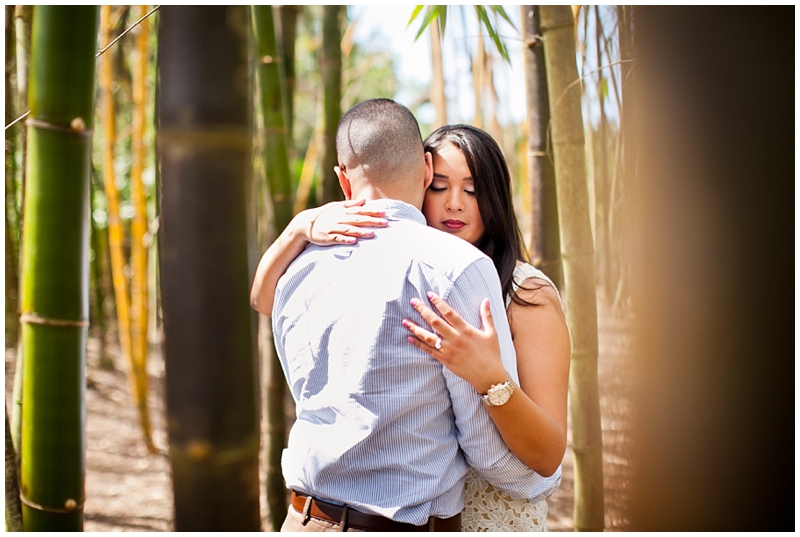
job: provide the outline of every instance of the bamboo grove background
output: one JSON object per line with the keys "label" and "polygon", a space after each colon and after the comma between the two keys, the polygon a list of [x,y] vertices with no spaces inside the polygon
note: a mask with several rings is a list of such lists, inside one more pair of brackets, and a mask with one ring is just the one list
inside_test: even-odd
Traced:
{"label": "bamboo grove background", "polygon": [[[259,500],[268,504],[267,529],[278,529],[287,506],[278,460],[287,435],[284,378],[274,354],[268,322],[257,318],[246,305],[247,287],[260,254],[297,211],[339,198],[332,138],[340,115],[359,100],[398,93],[398,60],[391,51],[353,40],[356,26],[346,6],[163,7],[149,6],[54,7],[5,6],[6,39],[5,132],[6,348],[15,348],[18,363],[11,408],[6,408],[7,527],[15,529],[20,511],[25,530],[82,529],[82,380],[86,337],[101,342],[101,365],[112,367],[106,353],[117,347],[128,363],[131,391],[139,413],[142,441],[151,453],[167,452],[172,463],[176,530],[260,529]],[[421,120],[423,136],[444,123],[467,122],[485,129],[501,143],[513,176],[517,209],[534,263],[558,282],[567,303],[573,347],[570,387],[572,443],[575,454],[575,529],[603,530],[602,436],[597,389],[597,299],[631,317],[649,305],[637,303],[634,268],[637,214],[633,194],[641,188],[642,135],[633,112],[646,108],[638,95],[635,10],[628,6],[437,6],[409,8],[409,32],[430,41],[432,74],[430,87],[417,87],[408,105]],[[148,353],[161,349],[167,369],[168,446],[154,442],[146,400]],[[502,67],[512,47],[522,54],[526,97],[525,121],[515,122],[502,115]],[[456,23],[483,37],[456,44],[471,85],[446,78],[442,47],[451,46]],[[57,422],[60,452],[74,453],[68,464],[57,464],[35,438]],[[87,61],[77,75],[58,67],[77,54]],[[454,102],[470,91],[476,109],[466,117]],[[84,155],[82,162],[47,161],[77,151]],[[258,480],[267,482],[267,498],[258,499]],[[7,494],[19,481],[23,494]],[[50,247],[54,261],[42,268]]]}

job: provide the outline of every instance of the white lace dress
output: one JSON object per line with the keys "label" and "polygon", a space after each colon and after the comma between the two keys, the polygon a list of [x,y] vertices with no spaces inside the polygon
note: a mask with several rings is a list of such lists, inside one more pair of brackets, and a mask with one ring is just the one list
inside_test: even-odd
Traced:
{"label": "white lace dress", "polygon": [[[561,480],[561,466],[554,475],[543,479],[538,488],[539,493],[536,497],[542,500],[536,501],[513,499],[503,491],[496,488],[481,477],[473,470],[469,471],[466,478],[465,493],[465,506],[462,512],[462,532],[520,532],[547,531],[546,523],[548,507],[545,499],[557,488]],[[522,264],[514,269],[514,290],[526,279],[533,277],[543,278],[557,290],[549,278],[530,264]],[[512,299],[506,296],[506,308]]]}

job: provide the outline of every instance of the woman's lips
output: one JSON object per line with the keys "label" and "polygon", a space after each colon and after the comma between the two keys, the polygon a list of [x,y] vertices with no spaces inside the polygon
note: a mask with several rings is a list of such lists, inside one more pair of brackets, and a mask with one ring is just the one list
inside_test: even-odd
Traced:
{"label": "woman's lips", "polygon": [[447,220],[442,222],[442,223],[447,229],[454,230],[458,230],[467,225],[463,222],[459,220]]}

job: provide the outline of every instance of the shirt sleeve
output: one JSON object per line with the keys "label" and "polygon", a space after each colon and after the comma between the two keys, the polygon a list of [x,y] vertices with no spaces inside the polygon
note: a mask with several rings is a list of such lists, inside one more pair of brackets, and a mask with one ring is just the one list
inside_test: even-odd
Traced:
{"label": "shirt sleeve", "polygon": [[[506,491],[512,498],[536,500],[540,499],[543,478],[520,461],[507,447],[475,390],[469,383],[452,373],[446,368],[442,369],[452,402],[459,444],[465,456],[466,462],[491,484]],[[480,306],[483,299],[489,298],[491,310],[499,340],[503,364],[514,380],[518,382],[515,352],[505,311],[500,284],[494,265],[488,258],[483,258],[471,264],[455,281],[448,295],[443,297],[454,310],[473,326],[481,327]]]}

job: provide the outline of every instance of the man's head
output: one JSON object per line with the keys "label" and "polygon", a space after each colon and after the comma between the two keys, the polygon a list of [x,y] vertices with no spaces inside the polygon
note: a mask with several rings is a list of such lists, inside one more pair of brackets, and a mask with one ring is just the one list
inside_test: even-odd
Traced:
{"label": "man's head", "polygon": [[351,108],[340,120],[336,135],[336,146],[339,166],[337,172],[346,197],[386,197],[398,199],[420,206],[423,193],[432,178],[431,157],[424,153],[419,126],[413,114],[404,106],[389,99],[382,98],[364,101]]}

